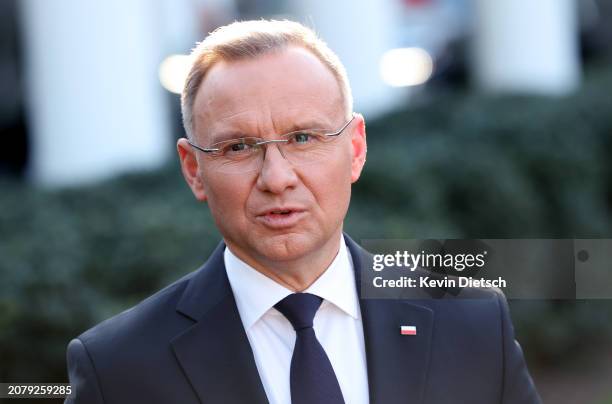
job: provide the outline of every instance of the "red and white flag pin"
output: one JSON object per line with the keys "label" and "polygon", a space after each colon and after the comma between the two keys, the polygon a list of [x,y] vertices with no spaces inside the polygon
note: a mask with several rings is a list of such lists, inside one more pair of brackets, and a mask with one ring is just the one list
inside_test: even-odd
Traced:
{"label": "red and white flag pin", "polygon": [[401,335],[417,335],[417,331],[416,326],[411,326],[404,325],[400,326],[400,331]]}

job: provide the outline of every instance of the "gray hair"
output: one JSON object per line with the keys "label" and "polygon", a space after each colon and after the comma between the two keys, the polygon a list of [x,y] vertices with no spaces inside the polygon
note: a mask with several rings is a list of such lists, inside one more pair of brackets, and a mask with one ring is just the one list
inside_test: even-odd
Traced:
{"label": "gray hair", "polygon": [[331,72],[335,77],[339,85],[344,105],[347,115],[351,112],[353,103],[351,91],[346,71],[339,58],[317,35],[313,30],[299,23],[286,20],[255,20],[235,22],[218,28],[210,34],[194,48],[191,54],[193,63],[185,83],[181,98],[181,105],[184,128],[189,139],[193,139],[193,107],[198,90],[207,73],[217,61],[235,61],[250,58],[254,58],[263,54],[284,49],[291,45],[300,46],[313,53]]}

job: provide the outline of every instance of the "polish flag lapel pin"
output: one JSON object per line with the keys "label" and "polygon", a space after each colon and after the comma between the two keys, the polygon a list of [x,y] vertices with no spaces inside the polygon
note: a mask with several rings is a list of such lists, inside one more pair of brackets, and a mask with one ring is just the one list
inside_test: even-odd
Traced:
{"label": "polish flag lapel pin", "polygon": [[400,331],[401,335],[417,335],[417,331],[416,326],[413,326],[404,325],[400,326]]}

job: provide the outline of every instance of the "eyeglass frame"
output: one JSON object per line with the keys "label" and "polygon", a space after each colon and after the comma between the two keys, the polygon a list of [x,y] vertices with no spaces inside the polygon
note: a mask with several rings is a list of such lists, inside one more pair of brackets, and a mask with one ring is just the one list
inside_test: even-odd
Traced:
{"label": "eyeglass frame", "polygon": [[[328,133],[323,134],[328,137],[338,137],[352,122],[356,116],[353,112],[350,119],[338,130],[334,132]],[[259,141],[252,145],[252,147],[260,148],[264,145],[274,143],[280,143],[284,144],[290,141],[287,139],[277,139],[263,140]],[[220,148],[204,148],[192,142],[191,139],[187,139],[187,142],[194,148],[202,152],[207,153],[212,153],[217,152],[221,150]],[[296,132],[300,132],[300,130],[296,130],[279,136],[281,137]],[[249,138],[254,139],[262,139],[257,137],[244,137],[242,138],[236,138],[239,139]]]}

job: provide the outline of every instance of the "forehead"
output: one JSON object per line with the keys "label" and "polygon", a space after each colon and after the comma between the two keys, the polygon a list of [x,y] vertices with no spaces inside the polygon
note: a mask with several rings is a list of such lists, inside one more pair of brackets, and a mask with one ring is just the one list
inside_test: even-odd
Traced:
{"label": "forehead", "polygon": [[280,133],[291,130],[295,127],[316,125],[331,129],[343,119],[343,104],[339,85],[334,75],[316,56],[309,51],[300,47],[291,47],[279,51],[262,55],[255,58],[229,62],[222,61],[214,65],[208,73],[198,91],[193,109],[194,123],[194,131],[198,137],[213,140],[223,134],[234,131],[254,136],[261,136],[268,133]]}

